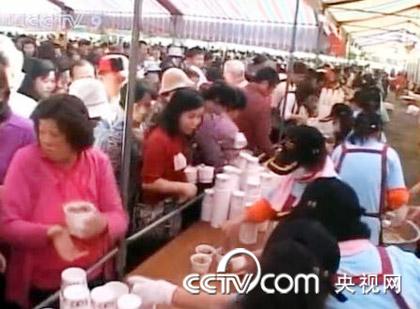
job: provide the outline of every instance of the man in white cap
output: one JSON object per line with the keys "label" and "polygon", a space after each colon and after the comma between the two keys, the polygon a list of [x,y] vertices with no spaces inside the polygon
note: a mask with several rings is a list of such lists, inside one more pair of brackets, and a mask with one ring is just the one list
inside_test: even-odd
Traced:
{"label": "man in white cap", "polygon": [[223,76],[225,80],[229,85],[240,88],[245,88],[248,84],[248,82],[245,77],[245,64],[239,60],[230,60],[225,63],[224,67]]}
{"label": "man in white cap", "polygon": [[6,68],[10,90],[11,91],[8,103],[13,113],[17,115],[28,119],[37,105],[36,101],[28,97],[17,92],[22,82],[24,77],[24,73],[22,71],[24,58],[22,53],[17,49],[11,39],[3,35],[0,35],[0,53],[2,57],[6,60],[7,66]]}

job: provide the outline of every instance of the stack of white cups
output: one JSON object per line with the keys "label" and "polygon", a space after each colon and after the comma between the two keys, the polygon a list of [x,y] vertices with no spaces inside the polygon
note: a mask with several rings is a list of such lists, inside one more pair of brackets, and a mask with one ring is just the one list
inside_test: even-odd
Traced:
{"label": "stack of white cups", "polygon": [[[249,245],[256,244],[258,239],[258,229],[259,225],[255,223],[251,223],[245,222],[247,223],[242,223],[239,230],[239,241],[244,244]],[[246,207],[247,208],[252,206],[252,204],[247,204]]]}
{"label": "stack of white cups", "polygon": [[232,185],[231,176],[226,174],[218,174],[216,177],[215,187],[214,188],[213,205],[214,205],[213,209],[211,222],[211,226],[215,228],[220,228],[228,218],[229,210],[230,199],[232,190]]}
{"label": "stack of white cups", "polygon": [[237,191],[233,191],[231,198],[229,216],[229,220],[234,219],[238,217],[243,213],[244,209],[245,194],[243,191],[235,190]]}
{"label": "stack of white cups", "polygon": [[[61,278],[60,299],[60,308],[71,308],[68,300],[64,298],[64,293],[66,289],[72,286],[78,286],[87,288],[87,275],[84,269],[75,267],[71,267],[73,268],[68,268],[64,270],[61,274]],[[74,293],[71,288],[69,293],[68,291],[67,294],[70,293],[70,299],[73,298],[72,294]]]}
{"label": "stack of white cups", "polygon": [[202,204],[201,215],[201,220],[205,222],[210,222],[212,218],[213,207],[214,203],[214,189],[206,189],[204,192],[204,196]]}
{"label": "stack of white cups", "polygon": [[233,166],[228,165],[223,167],[223,172],[231,177],[231,186],[232,190],[237,190],[240,188],[240,184],[242,171],[238,168]]}
{"label": "stack of white cups", "polygon": [[104,309],[102,308],[111,309],[116,309],[117,307],[117,297],[113,291],[113,290],[106,286],[95,287],[91,292],[91,305],[92,309]]}

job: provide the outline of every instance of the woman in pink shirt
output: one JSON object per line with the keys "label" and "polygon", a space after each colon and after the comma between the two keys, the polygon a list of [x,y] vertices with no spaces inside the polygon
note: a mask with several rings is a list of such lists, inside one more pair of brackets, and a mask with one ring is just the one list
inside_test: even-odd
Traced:
{"label": "woman in pink shirt", "polygon": [[[78,98],[68,95],[58,95],[41,102],[32,115],[39,143],[21,149],[16,154],[7,173],[4,186],[3,206],[0,210],[0,238],[11,246],[7,279],[7,299],[16,303],[25,308],[34,305],[39,301],[40,296],[59,288],[61,271],[71,266],[87,268],[104,255],[117,240],[125,235],[127,224],[127,218],[124,212],[110,162],[102,152],[91,147],[93,140],[93,127],[89,120],[88,113],[83,103]],[[91,202],[96,208],[96,214],[82,224],[80,238],[73,237],[66,226],[63,205],[76,201]],[[103,269],[91,275],[89,279],[94,281],[105,274]]]}

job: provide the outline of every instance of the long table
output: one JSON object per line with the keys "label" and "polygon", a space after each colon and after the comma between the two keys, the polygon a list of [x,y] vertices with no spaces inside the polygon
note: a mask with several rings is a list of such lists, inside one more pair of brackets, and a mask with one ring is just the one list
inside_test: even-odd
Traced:
{"label": "long table", "polygon": [[[202,222],[196,222],[191,227],[184,231],[132,271],[129,275],[140,275],[155,279],[162,279],[167,280],[182,287],[183,280],[191,271],[190,257],[195,251],[195,247],[200,244],[208,244],[217,247],[226,247],[229,243],[221,229],[213,229],[208,223]],[[258,243],[253,246],[247,246],[236,244],[238,246],[247,248],[253,250],[261,247],[264,241],[264,234],[260,233]],[[214,261],[211,268],[211,272],[215,271],[216,266]]]}

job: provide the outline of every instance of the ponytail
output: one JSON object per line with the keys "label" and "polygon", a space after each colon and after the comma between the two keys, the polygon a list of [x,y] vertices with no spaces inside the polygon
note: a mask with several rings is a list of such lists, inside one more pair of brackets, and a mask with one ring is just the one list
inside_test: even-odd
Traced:
{"label": "ponytail", "polygon": [[356,144],[358,143],[363,144],[370,138],[372,134],[381,132],[383,128],[383,124],[380,115],[374,112],[361,112],[357,117],[354,124],[353,132],[349,138],[350,144]]}

